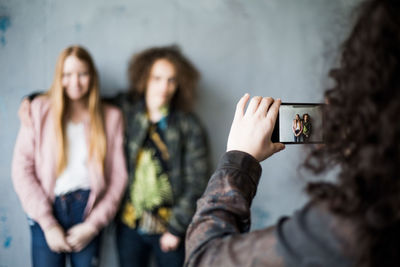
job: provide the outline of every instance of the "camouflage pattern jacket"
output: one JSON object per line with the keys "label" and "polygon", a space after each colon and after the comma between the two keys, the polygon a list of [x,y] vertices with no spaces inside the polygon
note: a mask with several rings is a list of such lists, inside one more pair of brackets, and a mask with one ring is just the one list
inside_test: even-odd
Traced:
{"label": "camouflage pattern jacket", "polygon": [[276,226],[249,232],[250,226],[250,211],[251,203],[255,195],[261,174],[261,167],[257,160],[248,154],[240,151],[231,151],[224,154],[202,197],[197,203],[197,210],[192,222],[187,231],[185,247],[186,251],[185,266],[207,267],[212,266],[255,266],[278,267],[347,267],[354,266],[350,255],[353,248],[357,248],[357,244],[351,240],[354,232],[354,223],[350,220],[344,220],[332,214],[323,203],[310,202],[290,218],[286,217],[280,219]]}
{"label": "camouflage pattern jacket", "polygon": [[[210,173],[209,149],[206,132],[197,117],[192,113],[186,113],[176,110],[171,110],[167,120],[167,126],[164,135],[168,151],[171,156],[169,164],[169,171],[168,175],[173,192],[174,203],[172,209],[172,214],[169,221],[168,230],[172,234],[183,237],[195,211],[195,205],[197,200],[203,192],[207,183]],[[146,107],[143,99],[135,101],[131,95],[127,93],[120,93],[116,97],[106,100],[121,108],[125,119],[125,144],[129,181],[129,185],[133,184],[134,178],[136,158],[146,136],[150,123],[146,115]],[[129,198],[128,189],[125,195],[125,200]]]}

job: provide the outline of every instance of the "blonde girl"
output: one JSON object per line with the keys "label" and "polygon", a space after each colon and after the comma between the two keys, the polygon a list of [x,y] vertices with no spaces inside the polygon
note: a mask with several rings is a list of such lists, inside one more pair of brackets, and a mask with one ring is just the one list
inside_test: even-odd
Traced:
{"label": "blonde girl", "polygon": [[62,51],[57,62],[53,84],[47,93],[32,100],[30,111],[32,119],[29,125],[21,124],[15,147],[12,168],[13,183],[23,208],[29,219],[32,238],[32,266],[65,266],[66,259],[69,259],[72,266],[98,266],[99,232],[114,217],[127,181],[127,177],[123,147],[123,121],[121,113],[118,109],[101,103],[99,96],[99,80],[91,55],[81,46],[70,46]]}

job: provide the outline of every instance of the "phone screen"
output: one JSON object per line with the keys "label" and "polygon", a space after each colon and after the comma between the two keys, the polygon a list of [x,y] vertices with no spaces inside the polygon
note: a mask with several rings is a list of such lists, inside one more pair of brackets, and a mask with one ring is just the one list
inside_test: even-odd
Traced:
{"label": "phone screen", "polygon": [[279,112],[272,136],[272,142],[280,142],[286,144],[324,143],[322,128],[323,130],[322,109],[324,104],[298,103],[282,103],[280,107]]}

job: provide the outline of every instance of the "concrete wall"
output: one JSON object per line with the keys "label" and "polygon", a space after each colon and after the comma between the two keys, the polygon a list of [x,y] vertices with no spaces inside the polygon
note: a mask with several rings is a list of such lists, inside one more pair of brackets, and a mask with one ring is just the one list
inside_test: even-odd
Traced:
{"label": "concrete wall", "polygon": [[[100,74],[103,94],[109,95],[126,88],[126,68],[129,57],[134,53],[150,46],[176,43],[201,71],[202,77],[198,91],[199,98],[195,108],[207,127],[211,141],[214,165],[225,149],[226,141],[236,102],[246,92],[255,95],[279,97],[285,102],[321,102],[328,81],[325,75],[335,60],[338,46],[347,30],[349,12],[358,0],[205,0],[201,1],[189,0],[112,0],[65,1],[47,0],[0,0],[0,238],[0,267],[30,266],[30,240],[27,222],[11,183],[10,168],[14,143],[19,126],[17,111],[22,97],[33,91],[47,89],[51,83],[56,59],[62,48],[77,43],[86,46],[94,57]],[[273,224],[280,216],[289,214],[307,200],[302,191],[306,175],[300,177],[297,167],[302,160],[304,146],[287,146],[286,150],[263,162],[263,176],[252,209],[253,230]],[[115,250],[111,230],[107,230],[103,250],[103,266],[116,266]]]}

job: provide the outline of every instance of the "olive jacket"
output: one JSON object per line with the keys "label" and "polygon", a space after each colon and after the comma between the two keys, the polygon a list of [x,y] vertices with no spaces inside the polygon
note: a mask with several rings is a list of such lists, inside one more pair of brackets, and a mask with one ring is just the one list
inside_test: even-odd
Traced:
{"label": "olive jacket", "polygon": [[[168,164],[168,176],[173,192],[173,201],[172,214],[169,221],[168,230],[172,234],[183,237],[195,211],[196,200],[201,196],[206,186],[210,173],[209,148],[206,133],[198,118],[192,113],[188,113],[178,110],[171,109],[167,118],[167,125],[164,136],[170,157]],[[133,183],[134,179],[136,159],[140,149],[146,137],[150,123],[147,117],[145,103],[143,99],[136,100],[128,93],[120,93],[113,98],[106,100],[121,108],[125,119],[125,144],[129,181],[129,185]],[[125,195],[125,201],[129,198],[128,190]]]}

